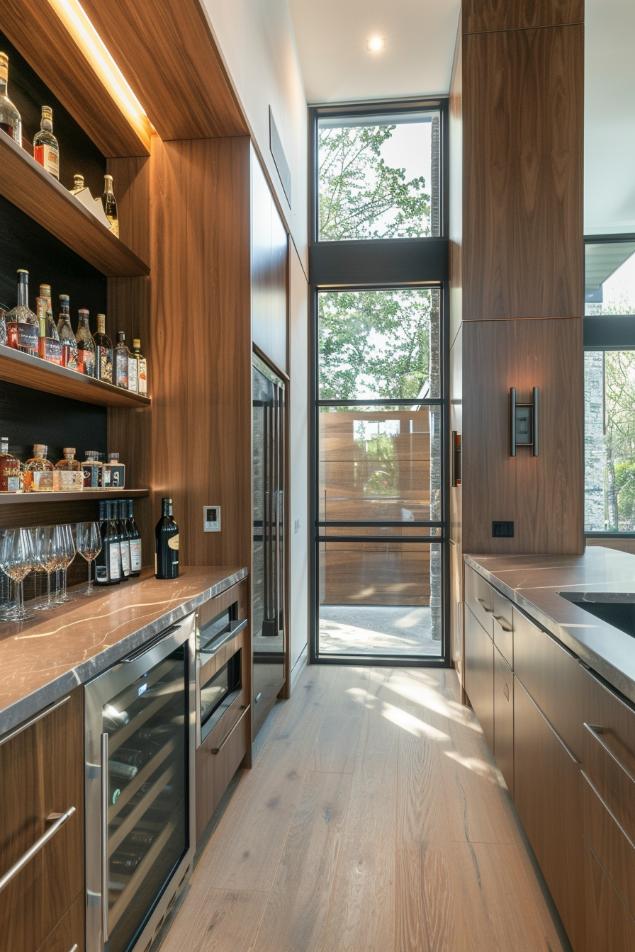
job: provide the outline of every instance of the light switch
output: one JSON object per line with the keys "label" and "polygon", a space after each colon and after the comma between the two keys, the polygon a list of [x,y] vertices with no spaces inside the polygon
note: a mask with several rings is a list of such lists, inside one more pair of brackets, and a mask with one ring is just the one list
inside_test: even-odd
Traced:
{"label": "light switch", "polygon": [[203,532],[221,532],[221,506],[204,506],[203,511],[204,515],[203,520]]}

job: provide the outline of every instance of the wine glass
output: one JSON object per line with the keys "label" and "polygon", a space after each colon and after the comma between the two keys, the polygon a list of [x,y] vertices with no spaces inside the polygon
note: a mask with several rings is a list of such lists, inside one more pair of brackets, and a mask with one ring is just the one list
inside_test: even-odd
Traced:
{"label": "wine glass", "polygon": [[63,524],[55,527],[56,547],[58,551],[57,562],[57,567],[61,569],[62,575],[62,584],[61,589],[56,598],[56,603],[61,604],[70,600],[67,590],[67,572],[69,567],[76,555],[76,550],[71,527],[69,524]]}
{"label": "wine glass", "polygon": [[34,610],[47,610],[53,608],[55,603],[51,593],[51,574],[59,565],[58,559],[57,538],[55,532],[55,527],[48,526],[31,529],[34,549],[34,565],[37,571],[41,571],[46,574],[47,584],[47,599],[34,606]]}
{"label": "wine glass", "polygon": [[32,612],[25,610],[24,601],[23,583],[25,578],[33,569],[34,559],[31,533],[27,529],[16,528],[7,530],[0,541],[0,568],[15,582],[16,598],[16,606],[10,616],[13,620],[22,621],[33,617]]}
{"label": "wine glass", "polygon": [[92,564],[101,551],[102,547],[101,539],[98,522],[82,522],[77,524],[76,529],[76,545],[77,551],[86,561],[88,565],[88,583],[84,595],[91,595],[93,591]]}

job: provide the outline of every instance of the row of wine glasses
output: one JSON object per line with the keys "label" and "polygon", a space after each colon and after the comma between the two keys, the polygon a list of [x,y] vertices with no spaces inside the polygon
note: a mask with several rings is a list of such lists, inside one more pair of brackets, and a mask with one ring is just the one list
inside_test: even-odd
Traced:
{"label": "row of wine glasses", "polygon": [[[0,570],[14,583],[15,595],[14,603],[6,607],[2,614],[4,620],[19,621],[34,617],[33,612],[48,610],[69,600],[67,589],[67,575],[69,567],[78,552],[88,564],[88,584],[84,593],[89,596],[93,589],[92,564],[101,551],[101,540],[98,522],[83,522],[75,525],[67,524],[29,528],[12,528],[3,530],[0,536]],[[40,572],[46,575],[46,599],[27,609],[24,600],[24,580],[32,572]],[[54,598],[51,591],[51,574],[58,571],[61,576],[61,586]]]}

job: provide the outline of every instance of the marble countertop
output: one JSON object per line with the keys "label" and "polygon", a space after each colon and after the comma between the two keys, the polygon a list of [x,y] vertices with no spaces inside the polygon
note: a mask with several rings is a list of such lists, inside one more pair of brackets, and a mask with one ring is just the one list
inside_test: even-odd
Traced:
{"label": "marble countertop", "polygon": [[21,624],[0,623],[0,736],[80,685],[87,682],[211,598],[221,593],[247,576],[245,567],[186,567],[175,581],[158,580],[147,570],[139,578],[105,589],[96,589],[92,597],[78,596],[66,605]]}
{"label": "marble countertop", "polygon": [[601,620],[560,595],[560,591],[595,594],[602,593],[635,595],[635,555],[608,548],[591,546],[580,556],[465,555],[465,561],[549,632],[626,697],[635,703],[635,638]]}

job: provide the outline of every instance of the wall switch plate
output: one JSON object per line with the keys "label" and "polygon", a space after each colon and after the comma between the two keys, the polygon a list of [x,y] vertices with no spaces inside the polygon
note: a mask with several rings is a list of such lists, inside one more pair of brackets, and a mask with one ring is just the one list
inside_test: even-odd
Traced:
{"label": "wall switch plate", "polygon": [[514,538],[514,521],[492,521],[492,536],[495,538]]}
{"label": "wall switch plate", "polygon": [[203,532],[221,532],[221,506],[203,506]]}

